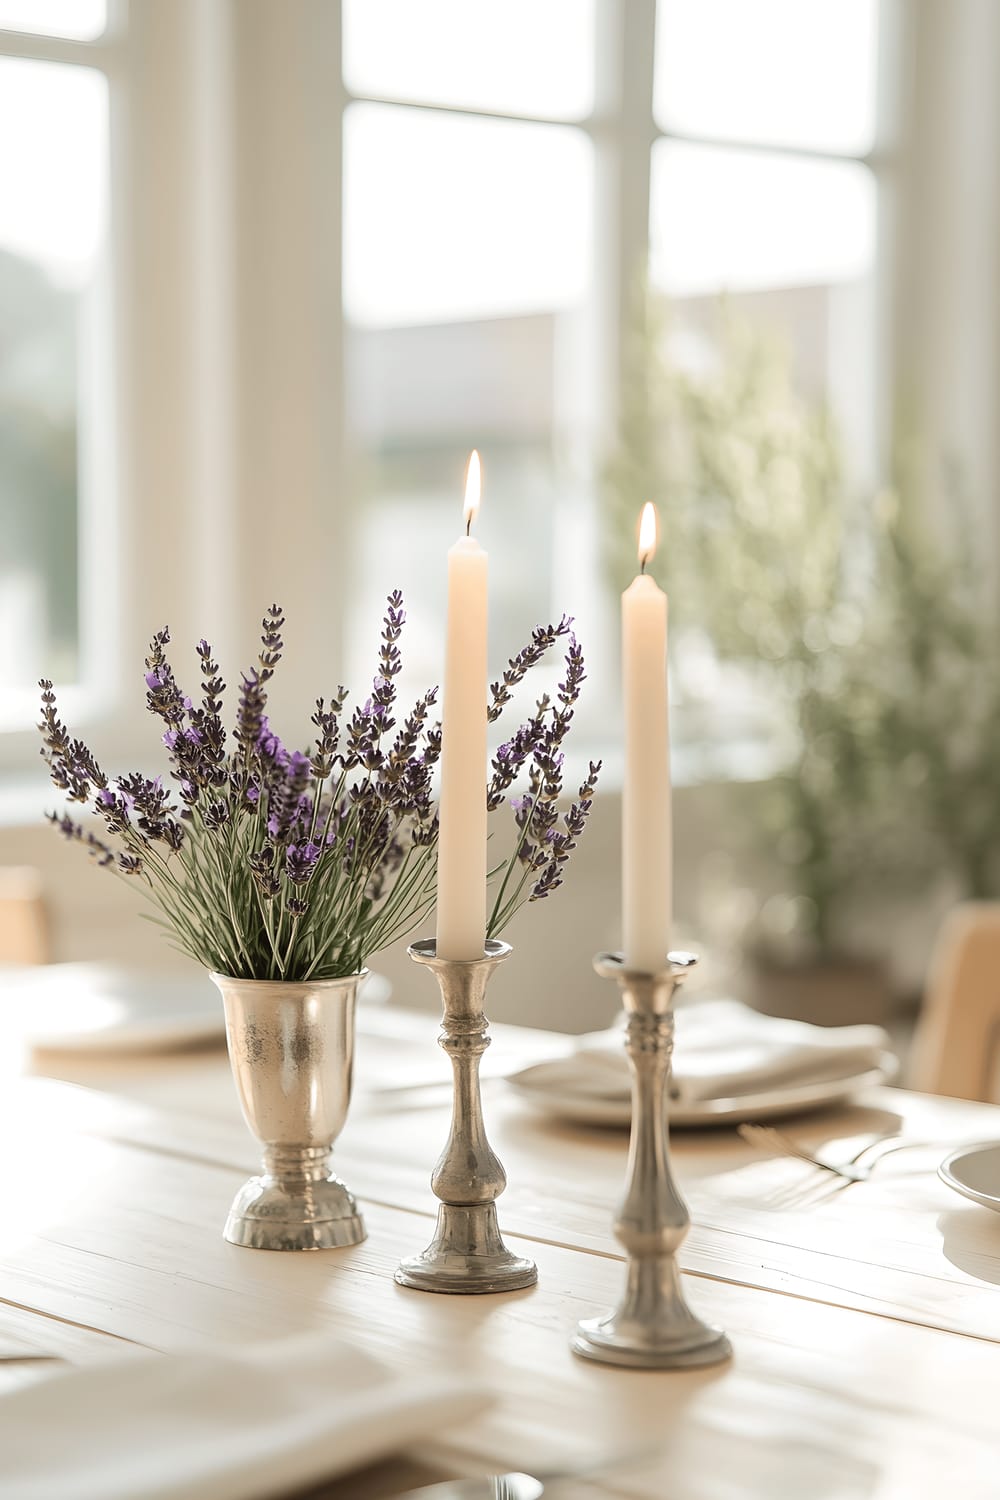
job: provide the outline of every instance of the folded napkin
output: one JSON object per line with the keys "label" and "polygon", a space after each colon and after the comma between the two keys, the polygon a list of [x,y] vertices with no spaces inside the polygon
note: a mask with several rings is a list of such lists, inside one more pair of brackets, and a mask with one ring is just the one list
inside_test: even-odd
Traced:
{"label": "folded napkin", "polygon": [[311,1336],[221,1351],[168,1355],[130,1355],[87,1368],[76,1368],[0,1397],[0,1494],[7,1500],[255,1500],[298,1492],[464,1420],[487,1404],[487,1396],[460,1378],[430,1376],[425,1370],[403,1378],[356,1350],[327,1336]]}
{"label": "folded napkin", "polygon": [[[881,1027],[864,1025],[830,1028],[766,1016],[733,999],[690,1003],[677,1009],[671,1097],[688,1105],[858,1076],[881,1065],[890,1042]],[[514,1076],[520,1086],[601,1099],[627,1100],[631,1083],[620,1027],[581,1036],[570,1055],[536,1064]]]}

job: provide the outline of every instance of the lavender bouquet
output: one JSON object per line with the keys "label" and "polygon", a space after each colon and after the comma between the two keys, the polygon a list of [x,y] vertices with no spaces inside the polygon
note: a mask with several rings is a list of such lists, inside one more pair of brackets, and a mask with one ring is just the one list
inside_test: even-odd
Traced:
{"label": "lavender bouquet", "polygon": [[[222,720],[224,685],[210,645],[203,639],[197,647],[202,695],[197,705],[182,692],[167,658],[168,629],[154,635],[146,662],[146,706],[161,721],[174,789],[138,772],[109,778],[84,742],[71,736],[58,715],[52,682],[42,679],[42,752],[55,786],[97,816],[100,834],[63,812],[47,818],[67,839],[84,847],[100,866],[135,884],[160,911],[150,919],[167,930],[176,946],[211,970],[237,978],[306,981],[341,977],[359,972],[367,958],[419,924],[434,905],[438,822],[431,781],[441,745],[440,723],[430,718],[438,689],[425,691],[401,721],[395,717],[404,611],[401,593],[390,594],[382,626],[378,668],[369,698],[348,714],[346,688],[315,702],[313,743],[307,751],[288,750],[269,724],[266,689],[282,656],[284,616],[276,604],[265,614],[258,664],[242,676],[233,732],[228,739]],[[514,816],[513,847],[490,874],[496,889],[487,936],[496,935],[524,901],[543,899],[557,888],[590,811],[599,765],[594,764],[569,809],[560,815],[565,741],[585,674],[582,654],[567,619],[539,629],[491,689],[489,717],[496,721],[511,701],[515,687],[560,637],[567,640],[565,671],[554,700],[539,698],[532,714],[496,752],[486,793],[490,810],[500,809],[520,778],[527,788],[511,800]]]}

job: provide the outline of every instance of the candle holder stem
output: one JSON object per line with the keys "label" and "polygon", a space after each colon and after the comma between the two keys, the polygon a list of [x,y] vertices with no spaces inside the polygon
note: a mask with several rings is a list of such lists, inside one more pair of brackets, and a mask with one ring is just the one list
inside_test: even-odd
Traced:
{"label": "candle holder stem", "polygon": [[443,1030],[438,1042],[451,1058],[454,1074],[453,1108],[450,1135],[431,1177],[431,1188],[441,1202],[435,1235],[425,1251],[400,1263],[394,1280],[404,1286],[428,1292],[478,1294],[515,1290],[535,1284],[538,1270],[532,1261],[509,1252],[499,1231],[495,1202],[506,1186],[506,1173],[487,1140],[482,1111],[479,1071],[480,1058],[490,1044],[484,1006],[486,987],[494,969],[511,951],[509,944],[490,940],[482,958],[466,961],[438,959],[434,941],[417,942],[408,949],[411,958],[431,969],[439,985],[443,1004]]}
{"label": "candle holder stem", "polygon": [[695,1368],[729,1359],[732,1349],[724,1333],[706,1324],[689,1308],[684,1297],[676,1254],[691,1224],[687,1208],[673,1180],[669,1159],[667,1102],[674,1029],[673,999],[676,989],[696,960],[692,954],[674,953],[668,956],[669,969],[654,975],[626,969],[620,954],[601,954],[594,960],[597,973],[618,981],[627,1017],[626,1048],[632,1073],[632,1118],[626,1192],[614,1225],[614,1234],[627,1253],[626,1287],[618,1308],[605,1316],[581,1321],[570,1344],[574,1352],[593,1361],[636,1368]]}

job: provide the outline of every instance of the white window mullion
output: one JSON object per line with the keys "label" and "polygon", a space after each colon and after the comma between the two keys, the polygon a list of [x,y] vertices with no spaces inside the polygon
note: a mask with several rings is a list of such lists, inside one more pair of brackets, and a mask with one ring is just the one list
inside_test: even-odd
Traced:
{"label": "white window mullion", "polygon": [[597,0],[595,143],[597,180],[595,198],[596,367],[604,384],[597,405],[599,439],[614,440],[626,329],[635,312],[636,298],[648,257],[649,225],[650,153],[657,134],[652,112],[656,0]]}

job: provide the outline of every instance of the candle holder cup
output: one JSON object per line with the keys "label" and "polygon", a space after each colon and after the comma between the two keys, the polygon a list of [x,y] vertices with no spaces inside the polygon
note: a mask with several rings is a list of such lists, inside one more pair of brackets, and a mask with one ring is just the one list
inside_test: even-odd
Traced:
{"label": "candle holder cup", "polygon": [[482,1111],[479,1072],[480,1058],[490,1044],[484,1007],[485,989],[495,968],[512,952],[508,944],[493,940],[486,942],[483,958],[468,960],[438,959],[434,940],[415,943],[408,950],[411,959],[430,968],[439,985],[443,1004],[441,1047],[450,1056],[454,1072],[453,1111],[449,1138],[431,1177],[431,1188],[440,1201],[435,1235],[425,1251],[400,1263],[394,1278],[400,1285],[422,1291],[459,1294],[481,1294],[517,1290],[535,1284],[538,1270],[532,1260],[514,1255],[504,1244],[497,1221],[496,1200],[506,1186],[506,1173],[487,1140]]}
{"label": "candle holder cup", "polygon": [[691,953],[669,953],[667,969],[655,974],[626,969],[621,954],[600,953],[593,963],[598,973],[619,983],[627,1018],[626,1047],[632,1074],[632,1116],[626,1192],[614,1225],[614,1234],[627,1253],[626,1288],[617,1309],[607,1315],[581,1321],[570,1344],[576,1354],[598,1362],[634,1368],[688,1369],[721,1362],[732,1355],[727,1335],[705,1323],[686,1305],[676,1255],[691,1223],[687,1208],[674,1182],[669,1163],[667,1099],[674,1031],[673,1002],[675,991],[697,960]]}

